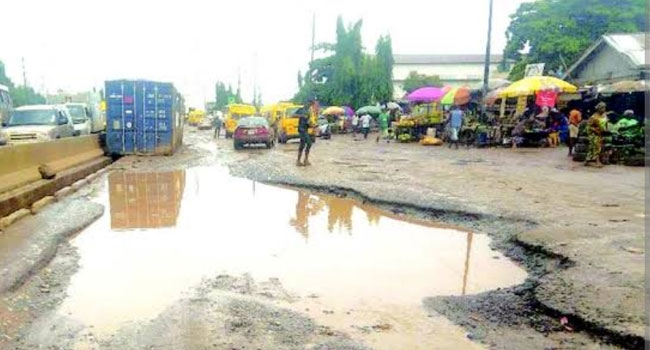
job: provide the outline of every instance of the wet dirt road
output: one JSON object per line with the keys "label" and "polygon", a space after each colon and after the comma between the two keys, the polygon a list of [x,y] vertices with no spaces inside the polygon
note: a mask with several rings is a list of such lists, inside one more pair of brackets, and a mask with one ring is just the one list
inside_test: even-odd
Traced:
{"label": "wet dirt road", "polygon": [[[105,186],[92,200],[106,206],[105,214],[70,243],[79,255],[79,270],[72,276],[62,304],[44,319],[30,334],[28,344],[54,345],[64,342],[73,349],[124,348],[135,345],[156,348],[163,345],[141,334],[160,333],[169,321],[183,316],[191,306],[178,306],[189,300],[209,300],[212,307],[222,296],[245,295],[248,304],[259,303],[292,313],[286,322],[291,323],[304,318],[325,329],[325,337],[343,337],[362,347],[377,349],[478,349],[482,347],[468,339],[465,332],[441,316],[422,309],[422,299],[427,296],[472,294],[524,282],[527,273],[501,254],[489,248],[489,238],[484,234],[468,232],[406,217],[349,199],[266,185],[230,176],[225,168],[210,166],[171,171],[145,172],[113,171],[107,177]],[[191,324],[178,327],[195,333],[198,327],[217,327],[207,335],[184,335],[171,338],[166,345],[176,349],[251,345],[250,340],[240,341],[229,330],[228,321],[191,311]],[[67,330],[56,336],[40,334],[55,325]],[[256,311],[250,311],[246,325],[265,319]],[[259,348],[274,348],[273,341],[259,340]],[[281,326],[284,321],[274,316],[269,322]],[[295,344],[297,348],[305,348],[306,344]]]}

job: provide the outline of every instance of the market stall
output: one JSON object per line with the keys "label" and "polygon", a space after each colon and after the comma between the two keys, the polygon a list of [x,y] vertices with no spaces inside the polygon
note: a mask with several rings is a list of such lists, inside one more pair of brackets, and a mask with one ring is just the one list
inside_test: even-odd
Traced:
{"label": "market stall", "polygon": [[[550,132],[556,132],[557,130],[548,128],[551,124],[550,114],[539,113],[540,118],[534,110],[527,110],[528,115],[524,116],[527,108],[531,106],[533,101],[537,109],[541,110],[545,108],[549,110],[555,107],[560,94],[567,93],[576,93],[578,89],[573,85],[558,78],[547,76],[531,76],[515,82],[499,91],[496,95],[502,99],[502,106],[505,106],[505,99],[516,98],[517,102],[513,113],[508,114],[506,122],[501,124],[500,133],[503,137],[503,142],[528,146],[541,146],[545,145]],[[505,113],[500,113],[500,118],[506,118]],[[501,112],[506,108],[502,107]]]}
{"label": "market stall", "polygon": [[418,141],[425,135],[433,133],[440,133],[443,129],[443,113],[441,104],[439,102],[444,95],[449,92],[449,88],[429,87],[425,87],[412,91],[406,98],[412,105],[411,112],[407,115],[403,115],[398,122],[394,123],[394,130],[396,139],[401,142],[405,142]]}

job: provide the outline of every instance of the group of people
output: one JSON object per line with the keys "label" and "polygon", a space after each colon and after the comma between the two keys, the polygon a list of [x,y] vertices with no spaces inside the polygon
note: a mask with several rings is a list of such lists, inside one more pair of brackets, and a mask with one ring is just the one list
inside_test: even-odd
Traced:
{"label": "group of people", "polygon": [[[582,112],[576,108],[570,110],[568,117],[564,115],[555,108],[542,107],[541,112],[536,115],[533,113],[524,113],[522,118],[512,131],[512,144],[514,148],[522,142],[524,134],[526,130],[544,130],[548,132],[547,143],[550,147],[558,147],[563,135],[569,136],[566,140],[568,147],[568,156],[572,156],[579,137],[580,125],[586,122],[586,134],[589,141],[585,163],[586,167],[593,165],[598,167],[602,167],[601,157],[603,142],[603,134],[606,129],[607,120],[606,115],[606,106],[605,102],[601,102],[596,105],[594,114],[587,120],[583,122]],[[633,114],[631,110],[626,112]]]}

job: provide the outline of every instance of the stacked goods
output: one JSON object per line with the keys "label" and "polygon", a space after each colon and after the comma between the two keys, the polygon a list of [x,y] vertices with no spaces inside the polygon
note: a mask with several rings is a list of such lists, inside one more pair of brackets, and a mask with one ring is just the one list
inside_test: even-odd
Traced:
{"label": "stacked goods", "polygon": [[[624,118],[613,124],[608,124],[607,132],[603,137],[603,162],[610,164],[622,164],[632,166],[645,166],[645,133],[643,125],[634,119]],[[578,140],[574,150],[573,161],[585,161],[588,149],[589,140],[587,136],[586,123],[580,125]]]}

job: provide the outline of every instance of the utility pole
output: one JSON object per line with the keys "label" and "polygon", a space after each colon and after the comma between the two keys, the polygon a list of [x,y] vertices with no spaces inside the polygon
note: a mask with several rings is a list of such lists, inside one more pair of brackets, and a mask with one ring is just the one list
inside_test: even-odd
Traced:
{"label": "utility pole", "polygon": [[257,72],[257,52],[254,53],[253,72],[254,77],[253,88],[253,104],[257,107],[259,107],[259,102],[257,99]]}
{"label": "utility pole", "polygon": [[25,66],[25,62],[24,57],[21,57],[22,66],[23,76],[23,86],[27,87],[26,71]]}
{"label": "utility pole", "polygon": [[312,64],[314,60],[315,42],[315,12],[313,13],[312,26],[312,31],[311,50],[310,65]]}
{"label": "utility pole", "polygon": [[[241,67],[238,67],[238,74],[237,89],[236,94],[238,99],[239,98],[241,97]],[[237,101],[237,103],[240,103],[240,101]]]}
{"label": "utility pole", "polygon": [[483,100],[481,106],[481,117],[485,117],[485,98],[487,95],[488,90],[489,74],[490,65],[491,43],[492,17],[493,13],[493,0],[490,0],[489,5],[488,33],[487,38],[486,50],[485,61],[484,74],[482,94]]}

